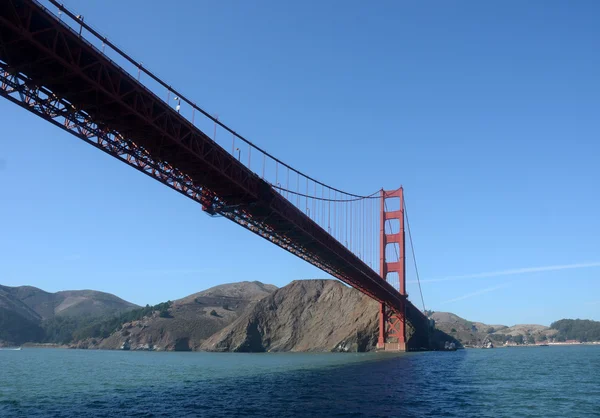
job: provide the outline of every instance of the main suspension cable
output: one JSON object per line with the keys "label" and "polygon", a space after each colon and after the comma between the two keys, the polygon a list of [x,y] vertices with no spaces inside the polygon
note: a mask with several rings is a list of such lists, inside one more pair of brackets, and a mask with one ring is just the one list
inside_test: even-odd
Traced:
{"label": "main suspension cable", "polygon": [[[342,202],[340,203],[349,202],[354,202],[363,200],[368,199],[378,199],[380,196],[374,196],[380,192],[378,191],[366,196],[361,196],[357,198],[349,199],[343,199],[318,197],[304,193],[297,192],[277,185],[270,185],[275,189],[276,189],[282,192],[288,192],[288,193],[309,199],[333,202]],[[357,196],[355,195],[349,194],[343,193],[349,196]],[[330,189],[335,191],[334,187]]]}
{"label": "main suspension cable", "polygon": [[406,216],[407,227],[413,258],[418,285],[419,289],[424,312],[426,311],[423,295],[417,264],[412,237],[409,220],[405,200],[403,203],[405,216]]}
{"label": "main suspension cable", "polygon": [[[137,61],[102,35],[85,21],[66,7],[59,0],[48,0],[50,4],[58,8],[59,14],[63,13],[67,16],[80,28],[80,32],[84,28],[99,41],[102,41],[103,46],[107,46],[138,69],[138,83],[140,73],[144,73],[161,86],[178,98],[180,103],[183,102],[190,106],[194,112],[197,111],[215,124],[215,136],[214,140],[216,141],[216,129],[217,125],[233,135],[233,143],[235,146],[235,138],[237,138],[245,143],[250,147],[263,154],[263,178],[264,172],[265,156],[276,162],[276,165],[280,165],[313,182],[320,185],[331,189],[343,194],[360,199],[367,197],[357,195],[329,186],[298,170],[290,166],[258,146],[222,122],[218,118],[202,108],[189,98],[164,81],[144,66],[141,62]],[[62,25],[73,28],[63,20],[59,20]]]}

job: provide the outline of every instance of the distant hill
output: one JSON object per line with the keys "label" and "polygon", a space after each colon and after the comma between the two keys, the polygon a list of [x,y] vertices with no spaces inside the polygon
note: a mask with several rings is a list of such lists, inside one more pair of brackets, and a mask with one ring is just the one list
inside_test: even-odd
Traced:
{"label": "distant hill", "polygon": [[175,350],[180,351],[197,350],[204,340],[233,322],[248,308],[276,290],[276,286],[255,281],[220,285],[169,303],[167,308],[161,311],[152,310],[140,318],[120,324],[112,334],[106,338],[93,334],[77,344],[78,347],[112,349],[124,348],[129,349]]}
{"label": "distant hill", "polygon": [[239,299],[251,301],[257,301],[277,290],[277,286],[262,283],[258,281],[245,281],[241,282],[219,285],[197,293],[188,296],[175,302],[183,304],[199,297],[209,298],[210,297]]}
{"label": "distant hill", "polygon": [[30,322],[38,322],[41,320],[41,316],[36,311],[32,309],[20,299],[14,290],[19,288],[13,288],[2,286],[0,284],[0,308],[15,314]]}
{"label": "distant hill", "polygon": [[562,319],[551,324],[550,328],[556,331],[558,341],[573,340],[577,340],[582,342],[595,341],[600,341],[600,322],[591,320],[571,319]]}
{"label": "distant hill", "polygon": [[63,291],[55,293],[50,293],[31,286],[10,287],[0,285],[0,345],[21,344],[25,342],[35,342],[50,341],[54,342],[55,336],[60,335],[60,340],[69,340],[71,332],[83,323],[102,316],[111,315],[133,309],[138,306],[107,293],[89,290],[73,291]]}
{"label": "distant hill", "polygon": [[[298,280],[282,288],[255,281],[221,285],[172,301],[167,301],[154,306],[138,307],[111,294],[89,290],[69,291],[50,293],[31,286],[14,287],[0,286],[0,345],[20,345],[26,342],[49,342],[84,348],[185,351],[190,350],[259,352],[274,351],[367,351],[375,349],[378,334],[378,304],[358,291],[334,280]],[[568,319],[557,321],[549,327],[532,324],[508,326],[469,321],[452,313],[426,311],[435,322],[437,328],[432,336],[434,345],[440,348],[447,342],[455,342],[459,346],[480,346],[488,340],[499,346],[507,342],[522,344],[549,340],[554,341],[574,340],[585,341],[600,341],[600,322]]]}
{"label": "distant hill", "polygon": [[479,345],[483,340],[487,334],[486,330],[490,328],[487,324],[472,322],[464,319],[452,313],[446,312],[434,312],[429,316],[436,321],[435,323],[436,328],[441,330],[459,341],[462,345],[471,346]]}
{"label": "distant hill", "polygon": [[431,314],[431,318],[435,320],[437,328],[455,338],[462,344],[466,346],[480,346],[487,337],[495,344],[503,344],[508,341],[520,343],[527,342],[531,343],[543,341],[554,338],[558,331],[542,325],[528,324],[523,324],[511,326],[501,325],[494,325],[469,321],[454,314],[446,312],[435,312]]}
{"label": "distant hill", "polygon": [[0,294],[4,294],[11,298],[20,302],[36,313],[40,319],[44,320],[52,318],[58,315],[69,316],[78,316],[85,315],[98,316],[105,315],[137,308],[138,306],[108,293],[90,290],[75,290],[61,291],[54,293],[50,293],[37,288],[29,286],[11,287],[0,285]]}

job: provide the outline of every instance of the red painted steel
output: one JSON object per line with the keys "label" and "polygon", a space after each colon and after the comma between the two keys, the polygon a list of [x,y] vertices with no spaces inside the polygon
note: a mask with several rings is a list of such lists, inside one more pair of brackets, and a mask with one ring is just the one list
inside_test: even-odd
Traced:
{"label": "red painted steel", "polygon": [[[1,0],[0,5],[0,95],[201,204],[203,209],[212,215],[219,214],[307,261],[385,305],[385,310],[403,316],[406,308],[417,320],[423,314],[399,292],[364,262],[268,183],[217,144],[208,136],[141,83],[138,76],[129,74],[86,40],[81,34],[67,26],[34,0]],[[234,133],[214,118],[215,123]],[[180,100],[188,100],[175,91]],[[338,223],[338,233],[343,231]]]}
{"label": "red painted steel", "polygon": [[[398,273],[399,293],[406,297],[405,233],[404,220],[404,204],[403,187],[393,191],[381,191],[380,196],[380,276],[387,280],[388,273]],[[399,309],[390,310],[384,303],[380,304],[378,348],[382,349],[391,348],[402,351],[406,350],[406,307],[404,301]],[[387,259],[386,251],[388,244],[398,245],[397,260],[391,261]],[[399,202],[399,210],[388,210],[386,199],[397,198]],[[399,232],[392,231],[391,220],[399,220]],[[389,232],[386,231],[386,224],[389,225]]]}

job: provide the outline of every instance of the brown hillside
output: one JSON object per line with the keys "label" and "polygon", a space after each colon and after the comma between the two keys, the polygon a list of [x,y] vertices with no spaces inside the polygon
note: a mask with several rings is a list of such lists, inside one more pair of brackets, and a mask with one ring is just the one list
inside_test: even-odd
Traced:
{"label": "brown hillside", "polygon": [[334,280],[303,280],[294,282],[276,291],[253,306],[232,324],[211,337],[201,345],[201,349],[212,351],[241,351],[250,352],[275,351],[363,351],[375,348],[378,325],[378,307],[377,303],[361,293]]}
{"label": "brown hillside", "polygon": [[158,312],[140,320],[124,324],[122,328],[105,339],[94,344],[90,340],[78,345],[83,346],[106,349],[157,350],[172,350],[179,351],[198,350],[205,339],[214,334],[233,322],[251,305],[270,294],[277,287],[259,282],[241,282],[217,286],[201,292],[174,301],[168,312],[169,317],[160,317]]}

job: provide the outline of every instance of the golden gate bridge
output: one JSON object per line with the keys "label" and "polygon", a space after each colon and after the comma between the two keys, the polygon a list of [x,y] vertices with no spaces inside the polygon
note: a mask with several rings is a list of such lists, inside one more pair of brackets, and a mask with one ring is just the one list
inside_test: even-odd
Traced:
{"label": "golden gate bridge", "polygon": [[203,211],[212,216],[223,216],[304,260],[380,302],[380,330],[377,348],[387,350],[416,350],[429,348],[429,320],[408,298],[406,291],[406,266],[405,219],[411,241],[403,189],[388,191],[381,190],[369,195],[353,194],[325,184],[283,162],[251,142],[213,116],[144,67],[86,23],[83,17],[73,13],[55,0],[47,0],[48,8],[34,0],[1,0],[0,5],[0,95],[200,204]]}

